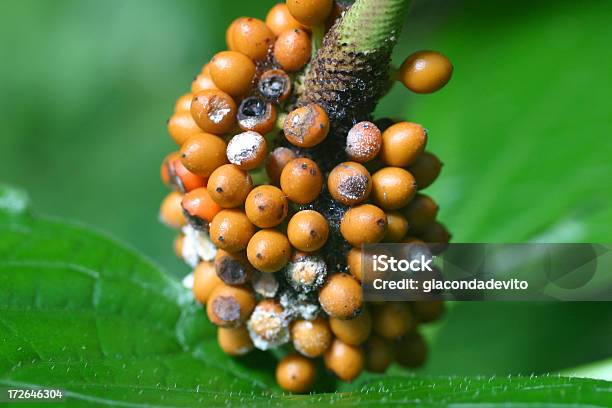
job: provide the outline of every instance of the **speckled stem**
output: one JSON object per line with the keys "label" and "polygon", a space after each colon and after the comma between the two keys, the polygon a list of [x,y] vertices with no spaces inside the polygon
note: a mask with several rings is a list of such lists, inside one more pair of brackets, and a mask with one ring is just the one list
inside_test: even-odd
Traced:
{"label": "speckled stem", "polygon": [[357,0],[327,34],[323,40],[323,44],[312,63],[305,82],[305,89],[300,99],[300,104],[315,102],[323,106],[330,115],[333,127],[339,130],[349,127],[355,122],[369,117],[386,88],[388,81],[391,52],[397,41],[405,15],[409,5],[410,0]]}

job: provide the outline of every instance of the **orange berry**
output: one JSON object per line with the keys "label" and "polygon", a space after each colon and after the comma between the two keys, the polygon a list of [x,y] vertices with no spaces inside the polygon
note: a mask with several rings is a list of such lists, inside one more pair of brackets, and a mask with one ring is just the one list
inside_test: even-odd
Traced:
{"label": "orange berry", "polygon": [[299,204],[305,204],[310,202],[317,198],[321,191],[323,181],[321,173],[319,168],[315,162],[306,158],[297,158],[288,163],[282,170],[280,181],[281,189],[288,197],[292,201]]}
{"label": "orange berry", "polygon": [[411,173],[403,169],[396,167],[386,167],[373,174],[372,178],[372,197],[375,203],[384,209],[389,210],[398,209],[407,205],[416,193],[417,186],[414,178]]}
{"label": "orange berry", "polygon": [[178,229],[187,223],[181,206],[182,195],[177,192],[171,192],[166,196],[162,202],[159,215],[161,222],[170,227]]}
{"label": "orange berry", "polygon": [[277,4],[271,8],[266,17],[266,24],[272,31],[276,36],[289,29],[304,28],[304,26],[297,21],[291,14],[286,4],[279,3],[281,4]]}
{"label": "orange berry", "polygon": [[287,164],[292,160],[296,158],[296,154],[290,149],[285,147],[278,147],[270,153],[266,162],[266,173],[272,185],[279,186],[280,184],[280,179],[282,171]]}
{"label": "orange berry", "polygon": [[381,149],[382,141],[381,132],[375,124],[367,121],[363,121],[358,123],[352,127],[348,133],[346,143],[346,152],[348,157],[352,160],[360,163],[364,163],[370,161],[375,158]]}
{"label": "orange berry", "polygon": [[294,28],[281,33],[274,43],[274,56],[276,60],[284,70],[291,72],[298,71],[303,68],[311,57],[311,42],[309,34],[304,30],[298,28]]}
{"label": "orange berry", "polygon": [[173,114],[167,122],[167,131],[176,144],[180,146],[192,135],[201,132],[200,128],[194,120],[190,112],[188,111],[181,111]]}
{"label": "orange berry", "polygon": [[257,132],[253,131],[245,131],[245,132],[235,135],[228,144],[227,149],[227,156],[230,162],[242,170],[250,170],[256,168],[265,160],[267,151],[267,145],[263,136]]}
{"label": "orange berry", "polygon": [[363,244],[380,242],[383,238],[386,232],[387,221],[385,213],[379,208],[373,205],[367,204],[363,204],[349,209],[342,218],[340,226],[340,231],[342,235],[352,246],[357,247]]}
{"label": "orange berry", "polygon": [[255,18],[241,18],[232,23],[231,40],[233,51],[237,51],[245,55],[253,60],[260,60],[266,57],[269,49],[272,45],[274,41],[274,34],[263,21]]}
{"label": "orange berry", "polygon": [[194,278],[192,290],[194,296],[199,303],[206,304],[206,303],[212,292],[215,288],[224,282],[218,277],[214,266],[212,262],[200,262],[193,271],[193,278]]}
{"label": "orange berry", "polygon": [[357,377],[363,370],[364,366],[364,353],[360,347],[347,344],[338,339],[335,339],[330,348],[324,353],[324,360],[326,367],[339,377],[342,381],[351,381]]}
{"label": "orange berry", "polygon": [[275,272],[283,268],[288,262],[291,255],[291,246],[286,236],[282,233],[272,229],[263,229],[254,234],[248,243],[247,254],[249,261],[255,268],[263,272]]}
{"label": "orange berry", "polygon": [[427,142],[427,132],[421,125],[408,122],[401,122],[393,125],[384,131],[382,135],[382,146],[379,157],[382,162],[390,166],[400,167],[404,167],[414,163],[423,152]]}
{"label": "orange berry", "polygon": [[210,72],[213,80],[218,88],[232,96],[240,96],[246,94],[251,89],[256,70],[254,63],[250,58],[238,52],[232,51],[223,51],[216,54],[211,61]]}
{"label": "orange berry", "polygon": [[198,74],[192,82],[191,86],[191,90],[192,94],[195,94],[205,90],[212,90],[219,89],[215,84],[209,72],[207,73],[201,72],[203,73]]}
{"label": "orange berry", "polygon": [[217,168],[211,175],[208,181],[207,188],[212,199],[223,208],[233,208],[241,206],[245,201],[247,196],[252,188],[252,180],[250,175],[233,164],[227,164]]}
{"label": "orange berry", "polygon": [[425,189],[429,186],[436,180],[440,173],[443,165],[437,157],[429,152],[424,152],[408,169],[415,179],[419,190]]}
{"label": "orange berry", "polygon": [[193,94],[191,93],[187,93],[178,98],[175,104],[175,112],[190,112],[191,102],[193,98]]}
{"label": "orange berry", "polygon": [[254,346],[247,330],[243,325],[238,327],[219,327],[217,333],[217,340],[219,345],[223,352],[229,355],[236,356],[244,355],[253,350]]}
{"label": "orange berry", "polygon": [[323,24],[332,11],[333,7],[333,0],[287,0],[286,4],[291,15],[299,22],[307,26],[311,26]]}
{"label": "orange berry", "polygon": [[302,251],[309,252],[315,251],[323,247],[327,240],[329,232],[329,228],[327,220],[318,212],[313,210],[304,210],[298,212],[292,217],[287,226],[287,235],[289,240],[294,247]]}
{"label": "orange berry", "polygon": [[337,273],[330,276],[319,292],[319,301],[323,309],[328,315],[342,319],[350,319],[356,316],[360,311],[363,305],[363,299],[362,290],[359,282],[350,275],[345,273]]}
{"label": "orange berry", "polygon": [[182,206],[186,213],[191,217],[210,223],[218,212],[223,209],[213,200],[205,187],[201,187],[191,191],[184,196],[182,202]]}
{"label": "orange berry", "polygon": [[414,92],[419,93],[432,93],[442,88],[451,78],[453,71],[453,66],[449,59],[441,53],[434,51],[419,51],[412,54],[405,60],[401,66],[399,76],[400,81],[408,88]]}
{"label": "orange berry", "polygon": [[227,162],[226,151],[226,145],[224,141],[217,136],[207,133],[200,132],[189,137],[183,144],[180,151],[182,163],[188,170],[195,174],[205,177],[209,177],[213,172],[216,169]]}
{"label": "orange berry", "polygon": [[291,111],[285,120],[283,128],[285,136],[290,143],[299,147],[312,147],[322,142],[328,135],[330,125],[328,116],[325,110],[317,104],[311,103],[307,105]]}
{"label": "orange berry", "polygon": [[288,211],[288,202],[286,196],[279,188],[268,185],[263,185],[255,188],[250,192],[246,199],[245,206],[246,215],[253,224],[261,228],[270,228],[278,225],[286,218]]}
{"label": "orange berry", "polygon": [[242,286],[232,286],[220,284],[213,290],[208,299],[206,307],[206,311],[209,319],[213,324],[223,327],[236,327],[247,321],[255,306],[255,297],[251,290]]}
{"label": "orange berry", "polygon": [[372,187],[372,179],[367,169],[361,164],[354,162],[345,162],[338,165],[330,172],[327,182],[328,189],[332,197],[337,201],[343,204],[351,206],[358,204],[364,201],[369,197]]}
{"label": "orange berry", "polygon": [[238,252],[244,250],[247,246],[251,238],[255,232],[255,228],[242,211],[235,209],[224,209],[215,216],[210,224],[210,237],[213,243],[218,247],[228,252]]}
{"label": "orange berry", "polygon": [[194,119],[200,128],[206,132],[216,134],[221,134],[229,132],[234,126],[237,107],[232,97],[220,90],[216,89],[212,90],[205,90],[200,92],[195,95],[191,104],[191,113]]}
{"label": "orange berry", "polygon": [[315,365],[311,360],[296,353],[292,353],[284,357],[277,366],[276,371],[276,381],[281,388],[287,391],[295,393],[304,393],[310,390],[314,383],[316,375],[316,370]]}

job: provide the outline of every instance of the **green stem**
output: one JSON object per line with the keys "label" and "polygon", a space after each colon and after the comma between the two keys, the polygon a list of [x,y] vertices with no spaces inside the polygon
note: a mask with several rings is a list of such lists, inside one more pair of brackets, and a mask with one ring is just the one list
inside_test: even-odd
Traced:
{"label": "green stem", "polygon": [[409,5],[409,0],[357,0],[353,5],[325,36],[322,46],[317,52],[306,78],[304,91],[299,102],[303,104],[313,102],[320,104],[327,110],[332,120],[332,126],[342,130],[354,122],[369,117],[386,88],[389,75],[391,52],[397,41],[405,15]]}

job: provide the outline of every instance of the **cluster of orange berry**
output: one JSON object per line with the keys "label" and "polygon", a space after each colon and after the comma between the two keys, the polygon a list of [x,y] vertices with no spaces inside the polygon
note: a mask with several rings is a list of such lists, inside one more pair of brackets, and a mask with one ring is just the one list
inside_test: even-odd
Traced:
{"label": "cluster of orange berry", "polygon": [[[191,91],[178,99],[167,130],[180,149],[166,156],[161,167],[161,179],[174,190],[163,201],[160,212],[162,222],[182,231],[175,242],[175,252],[195,269],[190,284],[196,299],[206,306],[207,318],[218,327],[218,344],[228,354],[238,356],[256,349],[265,350],[292,343],[293,349],[278,365],[276,376],[280,387],[296,393],[311,389],[316,374],[313,359],[322,356],[326,367],[343,380],[351,381],[364,369],[383,373],[393,361],[412,368],[423,363],[427,349],[416,325],[434,320],[444,311],[442,302],[428,302],[364,304],[361,287],[361,244],[381,242],[447,242],[451,238],[445,227],[436,221],[438,206],[430,197],[420,192],[436,179],[442,167],[437,157],[426,151],[427,132],[420,124],[387,120],[357,122],[347,133],[338,134],[324,108],[316,103],[300,103],[298,99],[313,51],[312,37],[315,30],[331,26],[344,10],[331,0],[289,1],[272,7],[264,21],[253,18],[239,18],[230,25],[226,34],[228,50],[217,53],[192,82]],[[392,77],[417,93],[429,93],[441,88],[450,78],[453,65],[440,53],[426,51],[412,54]],[[343,151],[333,153],[314,148],[330,137],[342,140]],[[332,162],[340,154],[345,160]]]}

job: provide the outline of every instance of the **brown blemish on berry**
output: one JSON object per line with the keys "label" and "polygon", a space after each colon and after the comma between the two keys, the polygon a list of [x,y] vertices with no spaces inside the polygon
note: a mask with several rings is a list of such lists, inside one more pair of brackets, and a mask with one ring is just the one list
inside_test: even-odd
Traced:
{"label": "brown blemish on berry", "polygon": [[240,319],[240,305],[234,298],[225,296],[221,296],[214,299],[212,303],[213,312],[217,316],[222,320],[226,322],[234,322]]}

